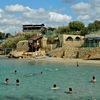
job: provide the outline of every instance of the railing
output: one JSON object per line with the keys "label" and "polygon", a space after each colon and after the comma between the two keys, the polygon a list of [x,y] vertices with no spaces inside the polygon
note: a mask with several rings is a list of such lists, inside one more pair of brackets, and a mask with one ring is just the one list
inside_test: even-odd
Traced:
{"label": "railing", "polygon": [[80,46],[82,47],[99,47],[99,43],[85,43]]}

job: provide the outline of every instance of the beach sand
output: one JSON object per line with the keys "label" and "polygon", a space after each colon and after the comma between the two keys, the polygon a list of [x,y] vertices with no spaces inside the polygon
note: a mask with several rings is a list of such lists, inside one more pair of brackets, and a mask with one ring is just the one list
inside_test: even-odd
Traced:
{"label": "beach sand", "polygon": [[100,65],[100,60],[89,60],[77,59],[73,59],[69,58],[71,59],[65,58],[60,58],[48,57],[45,57],[41,58],[37,58],[33,59],[34,61],[43,62],[51,63],[64,64],[68,64],[75,65],[76,64],[77,66],[77,62],[80,66],[80,64],[84,64],[95,65]]}
{"label": "beach sand", "polygon": [[[34,62],[47,63],[51,63],[64,64],[69,64],[74,65],[77,64],[75,65],[79,64],[77,65],[83,64],[96,65],[97,66],[98,65],[99,67],[100,63],[100,60],[88,60],[80,59],[66,58],[59,58],[44,56],[45,57],[41,56],[43,57],[31,58],[22,58],[22,60],[26,60],[24,59],[31,61],[32,62],[36,61]],[[0,55],[1,59],[3,57],[7,57],[4,55]],[[10,58],[9,57],[9,59],[10,59]]]}

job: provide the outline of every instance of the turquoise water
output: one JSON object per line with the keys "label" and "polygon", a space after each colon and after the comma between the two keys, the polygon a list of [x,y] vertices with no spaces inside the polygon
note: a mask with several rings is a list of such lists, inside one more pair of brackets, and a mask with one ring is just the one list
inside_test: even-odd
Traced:
{"label": "turquoise water", "polygon": [[[46,63],[30,62],[30,60],[16,59],[14,59],[0,58],[0,100],[100,100],[100,77],[99,79],[100,73],[100,67],[99,67],[95,65],[89,65],[85,64],[85,65],[80,64],[79,68],[78,66],[77,68],[75,63],[75,65],[68,65],[54,64]],[[91,80],[93,75],[95,75],[97,80],[97,83],[95,84],[89,83],[89,80]],[[59,90],[52,90],[51,88],[53,84],[57,84],[60,88]],[[68,91],[69,86],[73,88],[73,93],[71,94],[66,94],[65,91]],[[4,85],[3,82],[6,79],[4,78],[9,78],[9,85]],[[20,85],[16,87],[15,80],[18,79],[20,80]],[[17,74],[13,74],[14,70],[17,70]],[[42,71],[42,75],[41,73]]]}

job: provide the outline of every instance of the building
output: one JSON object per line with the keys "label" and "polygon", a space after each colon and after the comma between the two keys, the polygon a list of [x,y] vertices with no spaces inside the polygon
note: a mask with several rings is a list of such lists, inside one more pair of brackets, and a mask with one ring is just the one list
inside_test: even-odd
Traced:
{"label": "building", "polygon": [[41,39],[44,37],[40,36],[35,36],[31,37],[28,41],[29,49],[30,52],[40,51],[39,50],[41,47]]}
{"label": "building", "polygon": [[84,47],[100,47],[100,37],[87,37],[85,38],[84,39]]}
{"label": "building", "polygon": [[60,44],[61,46],[65,45],[70,46],[81,46],[83,42],[84,37],[79,35],[72,35],[62,34],[64,35],[59,35]]}
{"label": "building", "polygon": [[11,52],[13,48],[6,48],[0,47],[0,55],[5,55]]}
{"label": "building", "polygon": [[41,32],[44,28],[45,30],[45,25],[43,24],[39,24],[41,25],[23,25],[23,32]]}
{"label": "building", "polygon": [[84,41],[84,45],[82,46],[87,47],[100,47],[100,32],[98,30],[98,32],[93,34],[93,33],[85,36]]}

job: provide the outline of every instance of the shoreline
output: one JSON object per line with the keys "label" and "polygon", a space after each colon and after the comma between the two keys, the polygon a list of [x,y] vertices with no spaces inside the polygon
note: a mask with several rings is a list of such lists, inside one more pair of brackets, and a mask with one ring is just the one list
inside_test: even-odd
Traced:
{"label": "shoreline", "polygon": [[2,57],[7,57],[7,55],[0,55],[0,59]]}
{"label": "shoreline", "polygon": [[64,65],[69,64],[73,65],[77,64],[78,61],[78,64],[87,64],[92,65],[90,64],[95,65],[100,65],[100,60],[90,60],[78,59],[64,58],[58,58],[50,57],[46,57],[44,58],[34,58],[30,60],[35,61],[39,62],[37,61],[42,62],[53,63],[62,64],[66,64]]}
{"label": "shoreline", "polygon": [[[67,65],[65,64],[69,64],[73,65],[77,64],[78,61],[78,64],[87,64],[91,65],[89,64],[96,65],[94,64],[99,65],[100,64],[100,60],[87,60],[81,59],[67,58],[59,58],[44,56],[44,57],[30,58],[21,58],[21,60],[28,60],[29,61],[30,60],[32,62],[36,61],[37,62],[52,63],[63,64]],[[0,55],[0,58],[5,57],[7,57],[9,59],[11,59],[6,56],[7,55]],[[20,59],[20,58],[19,57],[19,59]]]}

